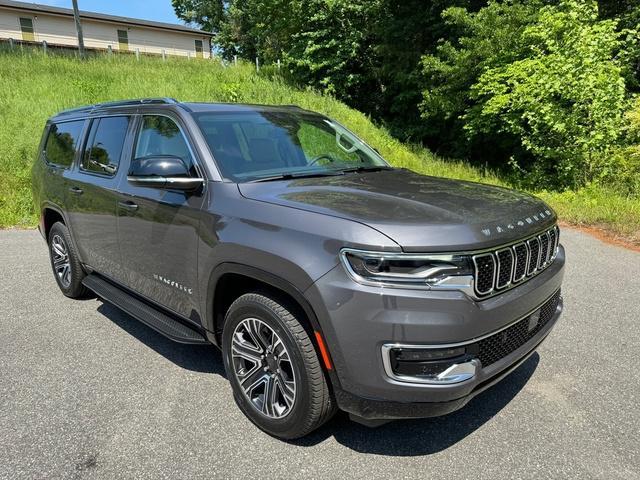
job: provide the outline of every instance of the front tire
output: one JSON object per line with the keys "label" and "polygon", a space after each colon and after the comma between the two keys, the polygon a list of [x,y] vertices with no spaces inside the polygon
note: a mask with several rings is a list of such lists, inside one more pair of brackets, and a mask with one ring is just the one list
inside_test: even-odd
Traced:
{"label": "front tire", "polygon": [[241,296],[232,304],[227,313],[224,326],[222,342],[225,368],[233,389],[236,402],[245,415],[261,429],[278,438],[291,439],[302,437],[326,422],[335,412],[334,402],[317,354],[310,338],[300,321],[300,315],[280,301],[260,293],[249,293]]}
{"label": "front tire", "polygon": [[60,289],[65,296],[72,298],[85,298],[89,296],[91,292],[81,283],[86,275],[82,267],[74,247],[68,228],[61,222],[57,222],[51,227],[48,238],[48,242],[51,264],[55,279]]}

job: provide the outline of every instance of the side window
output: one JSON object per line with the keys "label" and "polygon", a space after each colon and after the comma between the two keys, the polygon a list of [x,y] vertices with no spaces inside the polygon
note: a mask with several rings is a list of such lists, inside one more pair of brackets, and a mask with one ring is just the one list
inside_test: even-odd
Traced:
{"label": "side window", "polygon": [[81,166],[83,170],[95,173],[105,174],[110,176],[116,174],[129,124],[130,117],[122,116],[108,117],[93,119],[88,139]]}
{"label": "side window", "polygon": [[188,145],[177,124],[171,119],[165,116],[153,115],[145,115],[137,137],[134,159],[142,159],[148,157],[154,157],[166,155],[175,156],[181,158],[191,175],[195,177],[197,175],[194,164]]}
{"label": "side window", "polygon": [[78,143],[84,123],[84,119],[80,121],[64,122],[51,125],[49,131],[44,150],[47,162],[63,167],[68,168],[72,163],[78,147]]}

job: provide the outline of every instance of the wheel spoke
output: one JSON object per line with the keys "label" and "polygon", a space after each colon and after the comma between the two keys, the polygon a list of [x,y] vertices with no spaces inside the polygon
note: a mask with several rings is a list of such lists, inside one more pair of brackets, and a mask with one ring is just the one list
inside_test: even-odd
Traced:
{"label": "wheel spoke", "polygon": [[53,249],[55,254],[60,257],[65,257],[66,255],[65,251],[64,250],[60,244],[54,243],[53,242],[52,247]]}
{"label": "wheel spoke", "polygon": [[286,403],[288,408],[292,406],[295,396],[295,383],[292,381],[287,381],[282,378],[282,376],[277,376],[277,385],[280,392]]}
{"label": "wheel spoke", "polygon": [[63,281],[67,286],[70,282],[70,273],[71,273],[69,264],[65,264],[64,267],[62,274],[62,279]]}
{"label": "wheel spoke", "polygon": [[264,390],[264,398],[262,412],[269,416],[278,416],[277,406],[276,405],[276,382],[275,378],[271,376],[267,376],[267,379]]}
{"label": "wheel spoke", "polygon": [[257,364],[261,362],[261,354],[262,350],[259,350],[242,339],[242,337],[237,334],[233,336],[232,347],[232,352],[233,356],[240,357],[250,361]]}
{"label": "wheel spoke", "polygon": [[261,351],[265,350],[266,346],[262,340],[261,336],[259,332],[260,326],[260,322],[255,319],[250,319],[247,323],[245,327],[246,332],[250,335],[252,341]]}
{"label": "wheel spoke", "polygon": [[60,255],[62,256],[55,257],[54,260],[54,265],[59,266],[66,263],[67,261],[67,256],[65,255]]}
{"label": "wheel spoke", "polygon": [[241,386],[247,395],[250,395],[252,391],[261,383],[265,381],[268,376],[264,371],[260,365],[258,365],[251,369],[239,378]]}

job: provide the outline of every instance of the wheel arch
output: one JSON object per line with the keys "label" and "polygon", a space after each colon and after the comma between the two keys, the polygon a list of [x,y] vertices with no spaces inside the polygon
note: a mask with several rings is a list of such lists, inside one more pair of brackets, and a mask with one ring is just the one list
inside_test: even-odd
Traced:
{"label": "wheel arch", "polygon": [[317,316],[313,308],[300,290],[287,280],[258,268],[237,263],[229,262],[218,265],[212,272],[208,282],[206,306],[205,328],[214,334],[216,344],[220,345],[220,334],[222,330],[226,311],[233,301],[240,295],[247,292],[263,289],[274,294],[283,296],[294,304],[306,318],[311,329],[310,335],[313,335],[313,331],[322,332]]}
{"label": "wheel arch", "polygon": [[[318,318],[312,306],[300,290],[290,282],[276,275],[254,267],[238,263],[229,262],[218,265],[211,273],[208,284],[206,304],[205,329],[208,333],[209,340],[221,348],[221,334],[224,323],[224,316],[228,308],[238,296],[248,292],[264,290],[268,293],[274,294],[281,299],[287,300],[304,315],[302,323],[306,329],[319,359],[324,359],[322,348],[318,343],[315,332],[319,334],[322,341],[326,343]],[[325,363],[324,370],[327,374],[333,388],[340,388],[340,382],[335,367],[327,368]],[[230,284],[226,283],[231,277],[236,281],[235,285],[242,284],[239,290],[225,291],[224,287]],[[329,345],[322,345],[328,352],[329,361],[333,362]]]}
{"label": "wheel arch", "polygon": [[40,230],[46,241],[48,239],[48,235],[51,228],[57,221],[59,221],[69,228],[69,223],[63,210],[57,205],[46,201],[41,207],[40,216]]}

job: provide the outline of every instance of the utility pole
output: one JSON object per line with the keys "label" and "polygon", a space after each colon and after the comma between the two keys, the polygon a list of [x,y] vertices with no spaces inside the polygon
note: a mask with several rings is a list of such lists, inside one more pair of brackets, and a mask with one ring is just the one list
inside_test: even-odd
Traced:
{"label": "utility pole", "polygon": [[85,52],[83,36],[77,0],[72,0],[74,16],[75,24],[77,32],[78,43],[79,51],[79,55],[81,59],[85,59]]}

